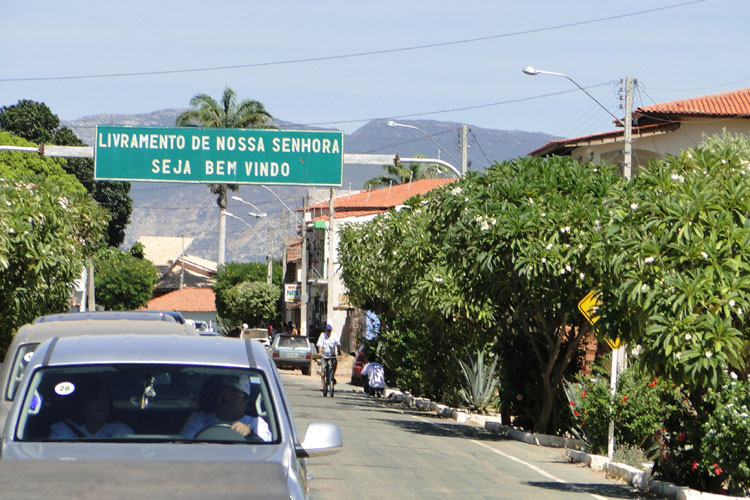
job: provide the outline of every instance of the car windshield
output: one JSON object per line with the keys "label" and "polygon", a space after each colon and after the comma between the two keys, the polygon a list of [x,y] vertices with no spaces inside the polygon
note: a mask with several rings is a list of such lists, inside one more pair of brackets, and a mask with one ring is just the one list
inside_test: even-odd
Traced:
{"label": "car windshield", "polygon": [[34,373],[27,390],[15,430],[16,439],[20,441],[112,441],[253,443],[258,444],[279,442],[278,424],[271,395],[264,374],[257,370],[194,365],[108,364],[108,365],[51,367],[40,369]]}
{"label": "car windshield", "polygon": [[288,337],[280,337],[278,343],[278,347],[297,348],[301,347],[304,348],[308,348],[308,341],[305,337],[295,336],[290,336]]}

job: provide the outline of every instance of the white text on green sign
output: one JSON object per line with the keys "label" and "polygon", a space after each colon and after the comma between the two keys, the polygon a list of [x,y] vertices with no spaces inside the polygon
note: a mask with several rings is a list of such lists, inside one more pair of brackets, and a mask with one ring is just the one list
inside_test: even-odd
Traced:
{"label": "white text on green sign", "polygon": [[342,182],[343,156],[343,131],[287,131],[260,129],[164,128],[109,126],[98,126],[95,147],[95,179],[102,180],[189,182],[227,184],[278,184],[303,185],[307,184],[340,186]]}

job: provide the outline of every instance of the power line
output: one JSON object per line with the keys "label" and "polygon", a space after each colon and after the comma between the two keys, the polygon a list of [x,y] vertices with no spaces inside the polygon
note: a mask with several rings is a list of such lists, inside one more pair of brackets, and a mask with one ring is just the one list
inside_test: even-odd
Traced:
{"label": "power line", "polygon": [[115,78],[177,74],[229,70],[305,63],[354,58],[396,53],[479,42],[569,28],[638,16],[655,12],[687,6],[708,1],[709,0],[694,0],[671,5],[622,14],[551,26],[452,41],[403,47],[399,48],[375,50],[336,55],[242,64],[170,70],[130,72],[59,76],[37,77],[2,78],[0,82],[20,82],[87,79]]}

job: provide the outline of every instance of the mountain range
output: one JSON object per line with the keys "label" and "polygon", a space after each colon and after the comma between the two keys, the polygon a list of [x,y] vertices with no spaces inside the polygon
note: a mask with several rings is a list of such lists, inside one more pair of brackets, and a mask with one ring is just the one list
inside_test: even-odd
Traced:
{"label": "mountain range", "polygon": [[[193,242],[185,253],[216,261],[218,249],[218,208],[215,197],[205,185],[181,183],[156,183],[136,182],[131,185],[130,194],[133,200],[133,210],[124,245],[129,248],[140,236],[178,236],[193,237]],[[230,194],[254,205],[253,212],[262,211],[267,216],[258,218],[246,214],[251,207],[231,199],[228,210],[241,220],[227,218],[226,262],[243,262],[263,260],[268,253],[268,241],[271,240],[271,254],[278,258],[281,253],[281,236],[292,237],[296,232],[296,223],[280,198],[292,212],[301,208],[303,195],[319,200],[329,198],[329,188],[270,186],[270,190],[259,186],[243,185],[237,193]],[[344,153],[377,154],[398,154],[402,157],[421,155],[427,158],[439,158],[460,167],[460,123],[432,120],[412,120],[399,122],[410,127],[389,126],[387,120],[373,120],[344,137]],[[538,132],[487,129],[469,125],[468,138],[468,162],[470,170],[482,170],[494,163],[522,156],[558,137]],[[146,114],[98,114],[63,122],[86,144],[94,144],[97,124],[108,124],[157,127],[173,127],[177,117],[186,109],[165,109]],[[342,189],[358,191],[368,179],[384,174],[380,166],[344,164]],[[274,124],[280,129],[293,130],[317,128],[278,120]]]}

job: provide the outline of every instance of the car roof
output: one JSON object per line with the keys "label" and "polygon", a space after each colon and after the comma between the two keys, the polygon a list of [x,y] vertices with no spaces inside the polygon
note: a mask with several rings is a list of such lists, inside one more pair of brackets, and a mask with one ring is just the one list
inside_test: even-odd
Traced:
{"label": "car roof", "polygon": [[38,350],[45,350],[44,361],[45,366],[88,364],[130,363],[157,364],[190,364],[241,367],[256,367],[267,370],[269,366],[268,355],[260,343],[222,337],[159,335],[150,336],[136,335],[115,335],[113,336],[86,336],[49,339]]}
{"label": "car roof", "polygon": [[82,335],[104,335],[131,334],[148,335],[161,334],[184,335],[195,335],[194,330],[188,329],[176,322],[170,321],[147,321],[132,319],[67,319],[63,321],[52,321],[28,324],[22,326],[15,335],[14,343],[40,342],[53,337],[66,337]]}
{"label": "car roof", "polygon": [[66,313],[51,314],[38,317],[32,322],[33,324],[56,321],[104,320],[126,319],[130,320],[151,321],[168,321],[184,323],[184,319],[180,312],[164,311],[147,311],[89,311]]}

